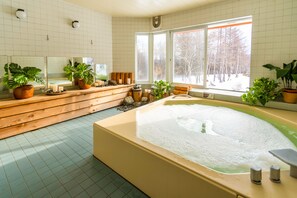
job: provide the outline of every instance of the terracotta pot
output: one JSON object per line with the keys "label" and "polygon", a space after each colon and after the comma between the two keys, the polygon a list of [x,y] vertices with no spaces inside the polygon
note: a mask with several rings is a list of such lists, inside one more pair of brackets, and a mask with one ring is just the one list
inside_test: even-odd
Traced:
{"label": "terracotta pot", "polygon": [[283,98],[283,100],[288,103],[297,103],[297,90],[285,90],[282,92]]}
{"label": "terracotta pot", "polygon": [[141,100],[142,94],[142,90],[140,89],[136,89],[134,90],[133,91],[133,98],[135,102],[140,102]]}
{"label": "terracotta pot", "polygon": [[290,93],[297,93],[297,89],[286,89],[283,91]]}
{"label": "terracotta pot", "polygon": [[78,85],[80,89],[88,89],[92,86],[91,85],[87,84],[85,84],[83,79],[79,79],[78,81]]}
{"label": "terracotta pot", "polygon": [[76,86],[80,85],[78,84],[79,80],[80,79],[75,78],[74,81],[74,85]]}
{"label": "terracotta pot", "polygon": [[128,94],[128,96],[132,96],[132,91],[129,91]]}
{"label": "terracotta pot", "polygon": [[155,101],[155,97],[154,96],[150,94],[149,97],[149,102],[154,102]]}
{"label": "terracotta pot", "polygon": [[13,90],[13,94],[16,100],[17,99],[25,99],[33,97],[34,93],[34,87],[31,85],[23,85],[25,86],[18,87]]}

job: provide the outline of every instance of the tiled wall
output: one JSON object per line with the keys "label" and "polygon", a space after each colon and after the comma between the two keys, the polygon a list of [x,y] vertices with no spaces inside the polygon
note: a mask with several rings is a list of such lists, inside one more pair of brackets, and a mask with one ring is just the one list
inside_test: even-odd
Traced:
{"label": "tiled wall", "polygon": [[[87,56],[95,58],[95,63],[104,63],[108,65],[108,71],[134,71],[135,63],[135,32],[146,32],[151,31],[150,18],[111,18],[111,16],[103,14],[71,4],[62,0],[0,0],[0,55],[47,56],[63,56],[67,57],[80,56]],[[297,59],[297,0],[232,0],[224,2],[213,4],[207,6],[163,16],[162,30],[194,25],[251,15],[253,16],[252,60],[251,69],[251,80],[261,76],[269,76],[274,77],[274,73],[262,68],[262,64],[269,63],[280,65],[284,62],[289,62],[293,59]],[[25,9],[28,15],[27,19],[21,21],[15,17],[15,9],[20,8]],[[82,26],[78,29],[71,28],[71,20],[79,20]],[[49,40],[46,39],[48,34]]]}
{"label": "tiled wall", "polygon": [[[62,0],[0,0],[0,55],[6,55],[38,56],[91,57],[95,58],[95,63],[103,63],[108,65],[109,72],[112,70],[112,20],[111,16],[103,14],[71,4]],[[16,19],[15,12],[17,8],[25,9],[28,17],[23,20]],[[79,20],[81,25],[79,29],[72,29],[71,24],[72,20]],[[49,39],[47,41],[47,34]],[[92,39],[93,44],[90,43]]]}
{"label": "tiled wall", "polygon": [[113,57],[113,70],[117,72],[133,72],[135,71],[134,67],[135,63],[135,32],[150,32],[150,18],[130,18],[112,17],[112,27],[113,49],[113,54],[115,54],[115,57]]}
{"label": "tiled wall", "polygon": [[[253,17],[252,48],[251,77],[251,81],[256,78],[263,76],[275,77],[275,74],[262,67],[263,64],[270,63],[281,66],[283,62],[289,62],[297,58],[297,0],[231,0],[225,2],[213,4],[199,8],[163,16],[162,27],[163,30],[200,24],[212,22],[251,15]],[[113,21],[113,55],[114,65],[118,70],[122,69],[134,71],[134,33],[138,31],[148,31],[147,24],[150,23],[150,20],[133,21],[132,19],[119,19],[115,18]]]}

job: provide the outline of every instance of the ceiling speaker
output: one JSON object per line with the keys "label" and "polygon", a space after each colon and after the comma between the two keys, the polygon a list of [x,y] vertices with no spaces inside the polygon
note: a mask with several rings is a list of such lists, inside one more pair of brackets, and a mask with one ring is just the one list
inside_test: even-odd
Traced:
{"label": "ceiling speaker", "polygon": [[155,16],[153,17],[152,18],[152,25],[153,29],[157,29],[161,28],[161,18],[162,20],[161,16]]}

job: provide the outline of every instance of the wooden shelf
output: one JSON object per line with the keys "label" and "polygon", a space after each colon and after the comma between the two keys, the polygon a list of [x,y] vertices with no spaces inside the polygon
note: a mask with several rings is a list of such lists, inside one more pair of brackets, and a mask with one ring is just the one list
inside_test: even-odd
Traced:
{"label": "wooden shelf", "polygon": [[118,85],[116,86],[101,87],[99,88],[93,87],[86,90],[72,90],[62,95],[48,96],[44,94],[35,96],[31,98],[22,100],[16,100],[12,99],[0,100],[0,139],[8,137],[29,131],[53,124],[99,111],[116,106],[120,105],[133,85]]}

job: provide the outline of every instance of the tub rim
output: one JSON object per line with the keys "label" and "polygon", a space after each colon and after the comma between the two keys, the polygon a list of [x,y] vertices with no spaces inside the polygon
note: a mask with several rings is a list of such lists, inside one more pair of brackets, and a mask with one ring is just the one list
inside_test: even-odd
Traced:
{"label": "tub rim", "polygon": [[[178,166],[184,170],[190,173],[216,185],[216,186],[223,187],[236,193],[236,194],[248,197],[257,194],[265,193],[262,188],[261,193],[258,193],[259,187],[251,183],[249,177],[249,173],[241,173],[231,174],[218,172],[207,167],[185,159],[178,155],[158,146],[137,138],[135,134],[134,139],[130,137],[127,138],[126,133],[132,133],[128,131],[120,132],[123,130],[123,126],[119,127],[114,125],[115,121],[110,122],[110,119],[116,118],[120,125],[125,124],[131,125],[135,120],[135,116],[132,120],[132,122],[128,118],[140,110],[146,110],[147,107],[153,107],[164,104],[167,101],[172,100],[172,96],[149,104],[126,112],[124,118],[122,113],[117,115],[94,123],[94,126],[111,134],[116,137],[158,157]],[[186,100],[197,100],[220,104],[226,104],[244,107],[245,108],[260,109],[261,113],[269,112],[268,115],[275,117],[273,113],[278,112],[286,113],[290,111],[261,107],[257,107],[236,103],[198,98],[191,98]],[[297,185],[297,180],[290,177],[288,170],[282,170],[282,181],[290,185],[289,189],[293,190],[295,185]],[[274,191],[275,184],[269,180],[269,171],[263,171],[263,185],[268,186],[270,190]],[[249,188],[243,192],[241,186],[237,183],[243,182]],[[288,189],[283,187],[284,188],[278,189],[282,191],[278,195],[283,195]],[[184,98],[175,98],[174,101],[184,101]],[[289,120],[292,125],[297,127],[297,123],[295,123],[291,120]],[[293,114],[297,116],[297,111]],[[136,128],[134,124],[134,132]],[[280,118],[285,119],[285,116]]]}

